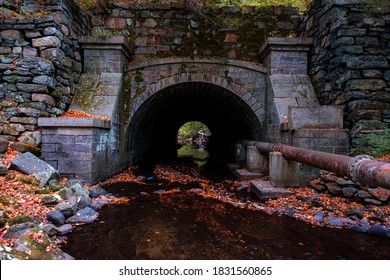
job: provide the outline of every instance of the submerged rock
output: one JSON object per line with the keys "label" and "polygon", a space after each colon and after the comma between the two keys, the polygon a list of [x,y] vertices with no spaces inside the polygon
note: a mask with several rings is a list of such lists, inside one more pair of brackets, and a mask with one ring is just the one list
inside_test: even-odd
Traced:
{"label": "submerged rock", "polygon": [[373,225],[368,229],[368,233],[371,234],[383,237],[390,237],[390,229],[382,225]]}

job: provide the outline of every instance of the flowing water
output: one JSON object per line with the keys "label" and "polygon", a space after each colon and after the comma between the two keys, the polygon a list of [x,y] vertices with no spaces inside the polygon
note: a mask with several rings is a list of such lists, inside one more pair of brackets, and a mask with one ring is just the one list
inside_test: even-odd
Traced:
{"label": "flowing water", "polygon": [[109,205],[101,209],[99,219],[92,224],[77,226],[68,236],[68,242],[62,246],[63,250],[77,259],[238,259],[390,259],[390,239],[382,238],[346,230],[316,227],[285,216],[269,215],[261,211],[252,211],[235,207],[217,200],[200,196],[189,190],[200,187],[197,183],[183,185],[178,183],[169,184],[169,189],[180,188],[180,192],[162,195],[152,193],[162,188],[165,183],[157,180],[150,180],[147,184],[129,183],[115,183],[105,188],[114,195],[132,197],[131,201],[124,205]]}

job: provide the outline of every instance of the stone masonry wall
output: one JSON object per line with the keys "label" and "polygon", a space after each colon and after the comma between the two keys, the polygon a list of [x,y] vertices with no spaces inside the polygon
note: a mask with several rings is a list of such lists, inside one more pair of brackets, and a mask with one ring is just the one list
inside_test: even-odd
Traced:
{"label": "stone masonry wall", "polygon": [[344,106],[344,127],[351,129],[352,147],[357,148],[367,146],[365,142],[365,135],[372,133],[379,133],[390,127],[390,14],[370,14],[358,0],[315,0],[303,20],[301,28],[301,36],[314,37],[314,46],[311,53],[311,69],[310,74],[321,104],[326,105],[339,105]]}
{"label": "stone masonry wall", "polygon": [[[273,7],[260,9],[251,7],[215,7],[211,8],[205,7],[199,12],[189,10],[177,3],[167,4],[141,4],[128,1],[113,0],[109,9],[109,14],[99,15],[100,21],[94,20],[93,35],[104,37],[114,34],[128,36],[130,45],[135,49],[135,63],[146,59],[164,57],[222,57],[252,61],[258,61],[258,49],[268,36],[286,37],[293,36],[296,32],[299,22],[298,10],[293,8]],[[105,22],[105,26],[101,26],[101,22]]]}
{"label": "stone masonry wall", "polygon": [[[46,1],[47,5],[42,8],[48,13],[34,17],[34,13],[24,17],[18,15],[13,18],[3,16],[0,20],[0,134],[13,141],[17,140],[39,146],[41,141],[40,133],[33,133],[37,128],[38,118],[42,117],[62,115],[69,105],[73,95],[73,87],[78,82],[82,69],[82,60],[80,48],[78,42],[78,35],[87,32],[88,23],[85,17],[80,20],[75,18],[79,15],[68,1]],[[26,0],[22,4],[30,11],[37,9],[36,2]],[[11,8],[4,4],[1,8]]]}

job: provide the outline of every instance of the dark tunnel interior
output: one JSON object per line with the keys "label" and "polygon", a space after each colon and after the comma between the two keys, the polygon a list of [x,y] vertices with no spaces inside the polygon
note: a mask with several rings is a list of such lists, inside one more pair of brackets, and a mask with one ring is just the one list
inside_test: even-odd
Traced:
{"label": "dark tunnel interior", "polygon": [[133,117],[129,129],[129,141],[128,146],[133,163],[145,159],[151,160],[172,159],[177,156],[177,132],[182,125],[189,121],[198,121],[204,123],[210,130],[212,135],[207,148],[211,158],[218,159],[233,159],[235,142],[241,139],[248,139],[259,140],[260,134],[260,124],[256,116],[249,106],[237,95],[221,87],[206,83],[192,82],[173,85],[157,92],[142,104]]}

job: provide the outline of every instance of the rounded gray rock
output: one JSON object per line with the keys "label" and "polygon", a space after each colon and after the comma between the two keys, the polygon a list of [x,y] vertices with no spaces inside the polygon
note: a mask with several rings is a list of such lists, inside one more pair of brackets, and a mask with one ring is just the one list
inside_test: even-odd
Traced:
{"label": "rounded gray rock", "polygon": [[52,211],[48,212],[47,217],[48,220],[54,224],[54,225],[59,226],[63,225],[65,222],[65,217],[61,211],[55,210],[56,211]]}

